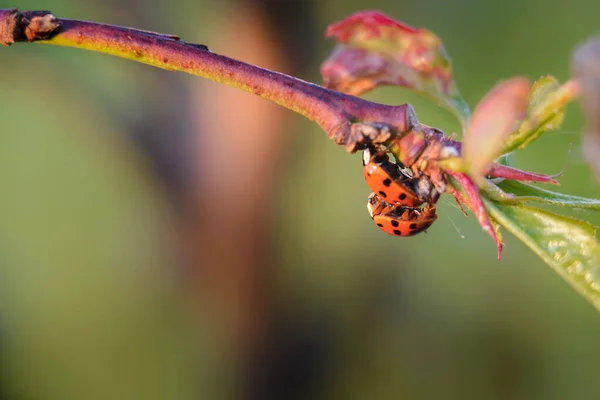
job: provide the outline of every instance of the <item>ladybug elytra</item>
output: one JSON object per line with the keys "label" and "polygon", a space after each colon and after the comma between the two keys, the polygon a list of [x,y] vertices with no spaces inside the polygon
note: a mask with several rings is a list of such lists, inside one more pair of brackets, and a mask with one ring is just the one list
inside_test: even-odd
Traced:
{"label": "ladybug elytra", "polygon": [[424,203],[417,194],[417,186],[419,183],[419,178],[410,177],[402,172],[398,166],[391,161],[384,150],[365,149],[363,153],[363,169],[365,181],[370,188],[388,203],[393,204],[399,204],[408,207],[418,207]]}

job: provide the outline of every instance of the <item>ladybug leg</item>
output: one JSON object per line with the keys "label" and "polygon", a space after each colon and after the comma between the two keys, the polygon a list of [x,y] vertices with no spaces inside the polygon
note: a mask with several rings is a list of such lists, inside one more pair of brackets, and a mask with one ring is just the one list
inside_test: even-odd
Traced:
{"label": "ladybug leg", "polygon": [[457,203],[459,208],[463,214],[464,216],[468,216],[468,214],[463,207],[461,203],[456,196],[455,199]]}
{"label": "ladybug leg", "polygon": [[421,219],[427,219],[432,217],[435,216],[436,211],[436,207],[433,205],[429,204],[424,208],[415,210],[414,213],[416,214],[416,218]]}
{"label": "ladybug leg", "polygon": [[[420,207],[414,207],[404,206],[400,203],[396,203],[385,209],[385,213],[388,214],[394,212],[400,213],[401,215],[407,212],[413,213],[414,212],[420,212],[424,209]],[[400,209],[400,211],[397,210]]]}
{"label": "ladybug leg", "polygon": [[[388,154],[391,154],[394,160],[394,163],[397,167],[399,172],[407,176],[408,177],[412,177],[412,171],[406,167],[404,165],[390,149],[382,146],[380,146],[378,151],[374,154],[374,158],[377,157],[388,156]],[[404,170],[407,169],[410,171],[410,175],[406,175],[406,173],[402,171]]]}
{"label": "ladybug leg", "polygon": [[403,206],[399,203],[395,203],[395,204],[388,205],[388,206],[384,208],[381,212],[381,214],[390,214],[397,211],[399,208],[402,209],[407,207],[401,207]]}
{"label": "ladybug leg", "polygon": [[448,191],[455,199],[457,203],[459,208],[463,214],[465,216],[469,216],[463,207],[464,203],[468,208],[469,206],[466,200],[463,196],[461,192],[455,189],[453,186],[449,185],[448,187]]}
{"label": "ladybug leg", "polygon": [[379,146],[379,147],[375,153],[374,152],[373,158],[385,158],[386,160],[388,159],[387,155],[389,152],[390,151],[386,148],[382,146]]}
{"label": "ladybug leg", "polygon": [[470,177],[463,173],[459,173],[452,171],[447,171],[447,173],[455,179],[462,187],[469,200],[466,204],[473,212],[484,231],[486,231],[493,239],[496,243],[498,251],[498,259],[500,259],[503,247],[503,244],[492,224],[482,199],[479,189],[471,179]]}

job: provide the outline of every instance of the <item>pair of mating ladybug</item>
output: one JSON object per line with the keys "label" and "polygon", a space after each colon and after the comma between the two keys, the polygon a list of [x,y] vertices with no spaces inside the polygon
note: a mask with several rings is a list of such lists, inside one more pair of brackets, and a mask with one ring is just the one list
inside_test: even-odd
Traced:
{"label": "pair of mating ladybug", "polygon": [[[363,165],[364,177],[368,186],[374,191],[368,198],[367,207],[370,215],[379,228],[390,235],[401,236],[412,236],[428,229],[437,218],[435,204],[433,206],[431,184],[426,176],[415,177],[410,170],[404,169],[390,160],[385,149],[370,147],[363,151]],[[424,208],[420,208],[423,204],[427,204]]]}

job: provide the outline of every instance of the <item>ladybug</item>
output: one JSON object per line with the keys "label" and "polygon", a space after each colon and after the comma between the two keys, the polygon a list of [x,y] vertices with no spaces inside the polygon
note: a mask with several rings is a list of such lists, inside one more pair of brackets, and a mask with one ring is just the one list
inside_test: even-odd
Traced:
{"label": "ladybug", "polygon": [[398,204],[408,207],[416,207],[421,206],[424,202],[417,193],[423,185],[422,179],[412,177],[405,173],[401,172],[400,168],[390,160],[385,150],[376,150],[372,148],[367,148],[363,153],[363,171],[365,180],[368,186],[386,202],[392,204]]}
{"label": "ladybug", "polygon": [[390,235],[399,236],[412,236],[424,231],[430,227],[437,218],[435,205],[429,204],[423,208],[416,208],[404,207],[397,203],[393,205],[388,204],[383,198],[376,193],[372,193],[368,198],[367,207],[370,215],[379,228]]}

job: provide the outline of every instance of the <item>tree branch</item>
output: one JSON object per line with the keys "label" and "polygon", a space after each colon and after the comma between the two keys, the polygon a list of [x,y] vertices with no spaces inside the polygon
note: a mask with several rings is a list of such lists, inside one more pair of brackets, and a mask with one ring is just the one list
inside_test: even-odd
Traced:
{"label": "tree branch", "polygon": [[20,12],[16,9],[0,9],[0,42],[6,45],[23,41],[79,48],[117,56],[168,70],[189,73],[237,88],[265,98],[300,114],[315,122],[337,143],[345,146],[350,153],[363,147],[365,143],[383,143],[396,134],[405,132],[418,123],[414,109],[408,104],[396,106],[383,105],[327,89],[321,86],[280,73],[252,65],[211,52],[206,46],[184,42],[176,36],[129,28],[84,21],[57,18],[48,11],[30,11]]}

